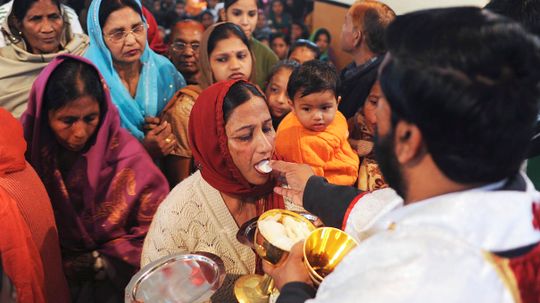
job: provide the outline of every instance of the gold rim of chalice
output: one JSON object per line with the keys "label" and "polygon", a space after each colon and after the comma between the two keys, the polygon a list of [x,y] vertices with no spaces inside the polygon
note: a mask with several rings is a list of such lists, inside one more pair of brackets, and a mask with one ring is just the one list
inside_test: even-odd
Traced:
{"label": "gold rim of chalice", "polygon": [[358,245],[355,239],[343,231],[339,229],[331,227],[324,227],[314,230],[305,240],[303,249],[304,263],[308,270],[309,275],[315,284],[319,285],[327,275],[331,273],[347,254]]}
{"label": "gold rim of chalice", "polygon": [[[271,263],[271,264],[278,265],[288,258],[289,251],[282,249],[271,243],[263,236],[258,227],[255,233],[254,247],[257,253],[262,259]],[[287,216],[305,224],[308,228],[310,232],[313,232],[316,228],[310,220],[299,214],[295,212],[287,210],[281,209],[273,209],[262,213],[258,220],[258,223],[267,218],[278,214],[282,216]]]}

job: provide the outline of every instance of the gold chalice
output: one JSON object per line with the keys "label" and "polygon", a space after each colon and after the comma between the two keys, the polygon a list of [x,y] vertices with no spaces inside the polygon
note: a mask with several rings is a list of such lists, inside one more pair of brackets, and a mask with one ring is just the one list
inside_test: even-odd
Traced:
{"label": "gold chalice", "polygon": [[[315,226],[307,219],[303,216],[291,211],[279,209],[273,209],[262,214],[256,221],[252,220],[245,223],[240,229],[237,235],[237,239],[241,242],[253,248],[258,255],[264,260],[272,264],[277,265],[287,259],[290,249],[289,243],[282,238],[274,239],[272,235],[268,234],[267,226],[269,221],[276,219],[278,223],[289,222],[294,221],[294,223],[302,224],[309,232],[315,230]],[[264,276],[258,275],[246,275],[238,279],[235,284],[234,290],[237,300],[241,303],[251,303],[268,302],[270,296],[274,288],[272,278],[265,274]],[[261,225],[263,226],[263,231],[259,230]],[[272,243],[271,240],[277,240]]]}
{"label": "gold chalice", "polygon": [[332,227],[323,227],[317,229],[310,234],[305,241],[303,250],[304,262],[308,270],[310,277],[317,287],[327,275],[331,273],[347,254],[359,244],[349,235],[343,231]]}

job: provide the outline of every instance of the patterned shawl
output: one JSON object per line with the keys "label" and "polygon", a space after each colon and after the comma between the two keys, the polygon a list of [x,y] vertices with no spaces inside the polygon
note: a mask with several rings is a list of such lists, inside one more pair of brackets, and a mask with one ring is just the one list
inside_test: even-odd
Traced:
{"label": "patterned shawl", "polygon": [[61,55],[51,62],[37,78],[31,91],[27,110],[22,118],[25,138],[28,142],[27,159],[33,166],[42,180],[50,196],[58,227],[63,254],[76,254],[97,250],[104,255],[128,263],[134,271],[139,265],[142,243],[158,205],[168,192],[168,183],[139,142],[121,127],[117,109],[112,105],[109,90],[103,78],[101,78],[105,92],[106,105],[101,108],[101,120],[96,132],[78,158],[69,172],[63,175],[59,168],[58,155],[60,147],[48,124],[48,113],[43,111],[44,94],[47,82],[52,73],[67,57],[90,64],[86,59],[67,55]]}
{"label": "patterned shawl", "polygon": [[90,46],[84,56],[94,63],[102,74],[111,90],[112,100],[118,108],[122,124],[132,134],[140,140],[144,138],[143,126],[145,116],[158,116],[164,107],[178,89],[184,87],[186,83],[183,77],[169,60],[151,50],[147,43],[141,59],[142,68],[137,89],[136,96],[132,97],[121,81],[120,77],[114,67],[111,54],[103,39],[102,29],[99,23],[99,10],[103,0],[93,0],[88,11],[87,28],[90,38]]}

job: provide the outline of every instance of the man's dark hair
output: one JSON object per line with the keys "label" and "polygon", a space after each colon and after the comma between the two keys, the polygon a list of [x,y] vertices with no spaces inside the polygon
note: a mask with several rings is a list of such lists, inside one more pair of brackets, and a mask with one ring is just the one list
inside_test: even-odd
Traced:
{"label": "man's dark hair", "polygon": [[516,175],[525,157],[538,112],[540,92],[538,85],[540,81],[540,46],[537,40],[517,23],[479,8],[462,7],[458,8],[421,11],[397,17],[387,30],[386,37],[389,53],[380,75],[381,87],[392,111],[392,121],[394,126],[400,119],[415,124],[421,131],[425,147],[440,170],[451,180],[465,184],[478,184],[497,181]]}
{"label": "man's dark hair", "polygon": [[492,0],[484,7],[487,9],[498,14],[511,18],[519,22],[532,33],[540,37],[540,1],[536,0]]}
{"label": "man's dark hair", "polygon": [[287,92],[290,99],[294,102],[294,96],[299,92],[301,98],[310,94],[327,91],[332,91],[337,98],[338,95],[339,77],[335,68],[332,64],[318,60],[310,60],[294,69],[289,79],[287,87]]}
{"label": "man's dark hair", "polygon": [[314,53],[315,57],[315,59],[318,59],[320,55],[320,50],[318,46],[313,42],[309,40],[305,39],[297,39],[292,45],[289,50],[287,57],[290,57],[294,50],[300,47],[305,47],[307,48]]}

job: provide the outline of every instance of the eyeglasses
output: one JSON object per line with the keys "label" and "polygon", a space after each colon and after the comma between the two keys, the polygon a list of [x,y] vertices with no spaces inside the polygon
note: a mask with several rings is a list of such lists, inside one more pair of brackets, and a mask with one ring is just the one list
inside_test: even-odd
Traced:
{"label": "eyeglasses", "polygon": [[186,50],[188,46],[194,51],[198,51],[199,47],[200,49],[200,44],[199,42],[195,42],[187,43],[181,41],[177,41],[172,44],[172,48],[176,51],[182,51]]}
{"label": "eyeglasses", "polygon": [[110,41],[117,43],[123,41],[129,34],[133,34],[135,37],[139,37],[143,35],[145,32],[145,25],[142,23],[129,30],[130,31],[120,30],[116,31],[109,34],[105,35]]}

